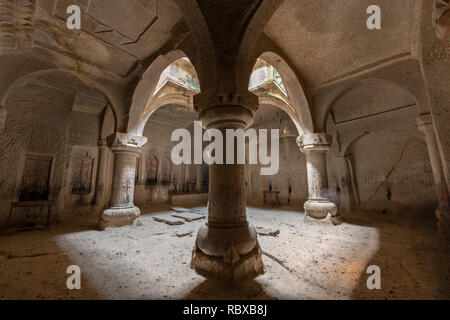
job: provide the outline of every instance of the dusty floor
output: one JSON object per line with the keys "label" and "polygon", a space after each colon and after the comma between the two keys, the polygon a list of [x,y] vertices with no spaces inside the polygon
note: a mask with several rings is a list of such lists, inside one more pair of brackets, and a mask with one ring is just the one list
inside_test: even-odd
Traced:
{"label": "dusty floor", "polygon": [[[152,220],[154,215],[169,211],[169,207],[161,207],[143,210],[142,226],[101,231],[54,226],[50,231],[23,232],[0,236],[0,299],[244,299],[450,299],[450,245],[448,241],[436,236],[436,231],[427,224],[417,222],[413,225],[393,223],[384,216],[365,213],[356,213],[344,216],[345,222],[339,226],[305,223],[301,212],[252,208],[248,208],[248,219],[257,227],[277,228],[281,233],[275,237],[260,235],[259,239],[264,255],[265,274],[234,287],[227,284],[205,279],[190,269],[189,264],[196,231],[205,220],[190,222],[180,226],[171,226]],[[80,266],[82,273],[82,289],[70,291],[66,286],[66,267],[74,264]],[[369,290],[366,285],[367,277],[366,270],[369,265],[378,265],[381,269],[381,290]],[[185,233],[193,230],[192,236],[178,237],[177,232]]]}

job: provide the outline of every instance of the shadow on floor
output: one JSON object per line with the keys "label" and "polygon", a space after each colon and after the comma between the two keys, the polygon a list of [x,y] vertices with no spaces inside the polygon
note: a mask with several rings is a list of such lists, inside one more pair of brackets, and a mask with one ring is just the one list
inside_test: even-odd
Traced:
{"label": "shadow on floor", "polygon": [[66,273],[68,267],[77,264],[68,257],[74,253],[64,252],[57,244],[56,238],[61,235],[73,232],[82,232],[90,229],[73,227],[70,231],[66,229],[62,230],[57,228],[41,231],[36,230],[32,231],[12,232],[0,235],[0,300],[18,299],[23,300],[42,300],[47,299],[62,300],[77,299],[75,300],[102,299],[96,290],[83,276],[83,270],[81,274],[81,290],[68,290],[67,281],[71,274]]}
{"label": "shadow on floor", "polygon": [[[366,266],[375,265],[380,266],[381,274],[381,290],[374,289],[368,290],[367,281],[371,274],[362,273],[357,286],[354,288],[352,298],[357,299],[446,299],[450,299],[450,280],[449,273],[450,267],[449,242],[438,234],[435,222],[434,214],[425,209],[417,209],[417,212],[408,212],[401,219],[375,212],[355,212],[349,215],[344,215],[344,222],[352,224],[376,228],[379,234],[379,247]],[[382,281],[386,278],[390,280]]]}
{"label": "shadow on floor", "polygon": [[266,294],[259,283],[252,279],[243,280],[233,284],[229,281],[221,279],[207,279],[192,290],[188,295],[183,298],[185,300],[273,300],[277,299]]}

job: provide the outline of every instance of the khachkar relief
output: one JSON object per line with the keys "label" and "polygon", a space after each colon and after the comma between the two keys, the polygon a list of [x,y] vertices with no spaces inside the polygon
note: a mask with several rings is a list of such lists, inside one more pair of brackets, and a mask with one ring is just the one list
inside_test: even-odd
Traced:
{"label": "khachkar relief", "polygon": [[435,6],[433,14],[433,25],[435,26],[437,35],[439,39],[444,40],[450,40],[450,0],[435,0]]}
{"label": "khachkar relief", "polygon": [[49,194],[49,184],[52,161],[52,156],[28,155],[26,157],[19,195],[19,201],[41,201],[48,200]]}
{"label": "khachkar relief", "polygon": [[149,185],[154,184],[157,182],[158,174],[158,160],[156,156],[152,155],[151,155],[147,158],[146,165],[146,184]]}
{"label": "khachkar relief", "polygon": [[161,182],[163,184],[170,184],[171,180],[172,170],[172,163],[170,159],[166,157],[162,163]]}
{"label": "khachkar relief", "polygon": [[134,188],[133,183],[134,179],[132,171],[127,174],[129,178],[124,181],[121,186],[120,197],[121,197],[120,202],[122,204],[126,206],[127,205],[133,205],[133,194]]}
{"label": "khachkar relief", "polygon": [[91,193],[91,189],[93,172],[95,159],[94,157],[90,155],[88,151],[78,154],[73,158],[72,171],[72,175],[71,194],[78,195],[87,195]]}

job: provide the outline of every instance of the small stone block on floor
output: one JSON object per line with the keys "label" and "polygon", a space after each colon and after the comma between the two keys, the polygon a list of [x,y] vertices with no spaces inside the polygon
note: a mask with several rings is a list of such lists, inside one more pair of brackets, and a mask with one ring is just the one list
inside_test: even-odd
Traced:
{"label": "small stone block on floor", "polygon": [[184,220],[170,216],[171,215],[166,215],[162,216],[157,216],[153,217],[154,220],[160,222],[165,223],[169,225],[180,225],[184,224]]}
{"label": "small stone block on floor", "polygon": [[197,213],[189,212],[183,212],[181,213],[175,213],[171,215],[173,217],[183,219],[189,222],[197,220],[203,219],[206,217]]}
{"label": "small stone block on floor", "polygon": [[279,230],[274,229],[256,228],[257,233],[258,235],[267,236],[273,236],[273,237],[277,236],[280,232]]}
{"label": "small stone block on floor", "polygon": [[192,212],[192,210],[190,209],[179,207],[171,207],[170,209],[177,212]]}
{"label": "small stone block on floor", "polygon": [[180,237],[191,236],[194,232],[194,230],[189,230],[191,231],[181,231],[176,233],[176,236],[182,238]]}

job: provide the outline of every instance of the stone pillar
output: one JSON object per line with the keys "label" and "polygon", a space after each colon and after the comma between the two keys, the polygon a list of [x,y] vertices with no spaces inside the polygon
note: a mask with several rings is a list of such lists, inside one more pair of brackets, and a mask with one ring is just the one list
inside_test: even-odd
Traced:
{"label": "stone pillar", "polygon": [[424,133],[429,154],[433,175],[436,191],[439,203],[439,207],[436,211],[437,222],[440,229],[448,229],[450,225],[450,199],[445,180],[444,172],[435,133],[431,114],[423,114],[417,119],[419,128]]}
{"label": "stone pillar", "polygon": [[110,207],[102,213],[100,224],[100,229],[104,229],[107,227],[118,227],[132,224],[137,219],[140,214],[140,210],[134,204],[134,192],[136,168],[136,159],[143,145],[147,142],[147,138],[140,136],[136,136],[123,133],[118,133],[107,138],[111,144],[111,148],[114,155],[114,166]]}
{"label": "stone pillar", "polygon": [[6,123],[7,110],[0,105],[0,134],[3,131]]}
{"label": "stone pillar", "polygon": [[308,190],[309,194],[308,201],[304,203],[305,215],[305,219],[312,221],[326,219],[329,215],[332,223],[336,225],[341,223],[341,219],[338,213],[337,206],[329,200],[328,189],[328,180],[326,162],[326,153],[330,148],[331,140],[331,136],[325,133],[315,133],[311,134],[307,134],[303,137],[299,137],[297,141],[300,147],[301,152],[306,155]]}
{"label": "stone pillar", "polygon": [[107,188],[106,183],[108,175],[109,153],[109,148],[105,140],[99,140],[99,157],[97,175],[96,190],[95,197],[95,201],[96,205],[105,205],[105,199]]}
{"label": "stone pillar", "polygon": [[[199,229],[192,258],[191,266],[199,273],[205,276],[211,276],[235,279],[253,277],[263,272],[263,267],[260,248],[255,228],[248,223],[246,215],[245,169],[245,165],[231,164],[214,164],[209,166],[209,211],[207,223]],[[252,124],[254,113],[237,102],[242,101],[240,97],[228,105],[223,105],[206,109],[199,114],[204,126],[221,130],[224,138],[224,163],[226,158],[225,145],[225,129],[245,129]]]}

